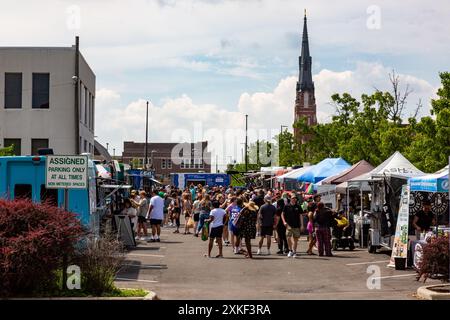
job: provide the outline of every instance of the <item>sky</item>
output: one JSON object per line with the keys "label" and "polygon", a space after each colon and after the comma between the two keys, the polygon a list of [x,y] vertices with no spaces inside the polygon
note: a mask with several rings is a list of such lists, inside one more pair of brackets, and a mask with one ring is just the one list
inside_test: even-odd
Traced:
{"label": "sky", "polygon": [[392,1],[378,0],[305,1],[299,0],[94,0],[69,1],[65,0],[3,1],[0,16],[0,46],[70,46],[79,34],[81,51],[96,75],[96,137],[120,155],[124,141],[145,141],[145,101],[149,101],[149,141],[159,142],[201,140],[210,139],[214,160],[217,153],[220,167],[232,160],[240,161],[246,113],[248,114],[250,140],[263,139],[279,132],[281,125],[288,125],[291,132],[294,114],[295,87],[297,80],[304,10],[307,10],[309,39],[319,123],[329,121],[336,110],[330,103],[332,93],[348,92],[357,98],[376,89],[389,90],[389,74],[394,69],[399,74],[402,88],[408,84],[412,90],[404,117],[410,116],[420,98],[424,106],[419,116],[429,116],[430,101],[440,84],[438,72],[450,70],[450,2],[446,0],[423,1],[419,0]]}

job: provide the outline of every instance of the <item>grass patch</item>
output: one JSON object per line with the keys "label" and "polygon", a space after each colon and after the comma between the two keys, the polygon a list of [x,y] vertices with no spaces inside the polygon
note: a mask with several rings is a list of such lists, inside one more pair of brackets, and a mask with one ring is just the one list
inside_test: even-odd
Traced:
{"label": "grass patch", "polygon": [[94,295],[90,292],[87,292],[83,290],[62,290],[56,291],[50,294],[40,295],[38,296],[42,297],[78,297],[82,298],[91,297],[124,297],[122,298],[129,297],[145,297],[149,292],[145,290],[141,289],[127,289],[113,288],[113,289],[100,295],[101,296]]}

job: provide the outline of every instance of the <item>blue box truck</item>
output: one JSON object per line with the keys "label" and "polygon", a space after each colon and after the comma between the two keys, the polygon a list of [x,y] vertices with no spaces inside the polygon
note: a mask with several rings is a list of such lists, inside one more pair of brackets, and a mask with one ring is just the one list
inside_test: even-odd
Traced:
{"label": "blue box truck", "polygon": [[171,179],[172,185],[182,189],[192,184],[196,185],[201,184],[201,185],[216,186],[223,186],[228,187],[231,183],[230,175],[226,174],[210,173],[175,173],[171,175]]}

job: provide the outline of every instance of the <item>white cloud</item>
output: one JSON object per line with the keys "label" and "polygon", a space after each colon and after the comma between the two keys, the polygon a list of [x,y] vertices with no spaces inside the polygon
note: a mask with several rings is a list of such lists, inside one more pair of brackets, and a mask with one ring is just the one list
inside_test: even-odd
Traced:
{"label": "white cloud", "polygon": [[[258,61],[279,55],[284,59],[299,51],[302,12],[306,4],[308,9],[310,39],[313,46],[344,48],[350,52],[375,54],[380,53],[398,56],[409,54],[431,54],[444,55],[450,51],[450,26],[447,22],[450,10],[447,0],[434,0],[432,6],[421,0],[410,0],[407,5],[399,1],[377,0],[380,10],[381,28],[376,30],[367,29],[366,23],[369,16],[366,9],[373,4],[371,0],[350,0],[335,2],[324,0],[304,3],[297,0],[211,1],[185,0],[171,1],[153,0],[113,1],[93,0],[89,1],[53,0],[32,1],[23,0],[4,4],[0,13],[0,20],[5,27],[0,28],[0,45],[51,45],[72,44],[74,35],[80,34],[82,51],[97,72],[127,70],[156,66],[170,66],[172,58],[217,55]],[[67,9],[75,4],[80,10],[80,29],[71,29],[67,27],[71,17]],[[295,48],[289,46],[288,34],[295,34]]]}
{"label": "white cloud", "polygon": [[[217,135],[218,132],[225,136],[227,130],[233,130],[238,135],[235,140],[223,140],[219,157],[224,161],[228,161],[230,153],[223,151],[227,148],[234,150],[233,157],[240,159],[240,143],[244,141],[245,114],[249,114],[249,129],[262,135],[260,139],[267,139],[264,135],[278,134],[281,125],[288,125],[291,131],[294,115],[294,106],[297,77],[292,76],[282,79],[274,89],[268,92],[242,93],[236,107],[232,110],[213,104],[198,104],[187,95],[167,99],[160,105],[149,104],[149,141],[171,141],[175,131],[179,141],[195,141]],[[335,110],[330,104],[332,94],[347,92],[359,100],[362,93],[373,93],[375,87],[381,90],[389,90],[388,75],[391,69],[380,64],[359,62],[355,70],[339,72],[324,69],[314,76],[317,112],[319,122],[329,122]],[[123,140],[145,141],[145,109],[146,101],[141,99],[133,102],[124,107],[120,108],[120,95],[113,91],[105,89],[97,91],[97,134],[102,142],[108,142],[115,145],[116,150],[121,150]],[[409,98],[409,104],[404,116],[408,117],[419,98],[427,105],[436,90],[428,82],[410,75],[400,75],[401,83],[404,87],[407,82],[414,91]],[[201,127],[202,133],[196,136],[195,130]],[[423,110],[422,114],[429,114],[428,110]],[[254,134],[249,135],[256,141]]]}

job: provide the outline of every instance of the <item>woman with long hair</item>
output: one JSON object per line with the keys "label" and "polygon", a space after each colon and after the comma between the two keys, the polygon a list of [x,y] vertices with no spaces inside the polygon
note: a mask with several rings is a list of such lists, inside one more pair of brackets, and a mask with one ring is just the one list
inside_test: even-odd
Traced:
{"label": "woman with long hair", "polygon": [[239,254],[241,250],[240,243],[241,241],[239,231],[238,222],[241,210],[243,209],[243,205],[244,203],[243,198],[239,197],[240,198],[234,198],[232,203],[227,209],[230,215],[228,227],[231,237],[231,242],[235,254]]}
{"label": "woman with long hair", "polygon": [[199,222],[197,230],[197,234],[201,232],[204,225],[205,220],[209,218],[209,215],[212,208],[212,206],[209,194],[205,194],[201,202],[200,203],[200,213]]}
{"label": "woman with long hair", "polygon": [[192,213],[192,209],[191,196],[190,192],[188,192],[183,194],[183,211],[185,219],[185,230],[184,234],[191,234],[190,229],[189,225],[188,227],[188,222],[191,217]]}
{"label": "woman with long hair", "polygon": [[201,192],[198,192],[196,196],[196,199],[193,204],[193,210],[194,228],[194,236],[197,237],[198,237],[198,227],[200,215],[200,204],[202,200],[203,197]]}
{"label": "woman with long hair", "polygon": [[173,207],[172,212],[173,210],[173,216],[175,220],[176,226],[176,230],[173,232],[175,233],[179,233],[180,221],[181,205],[179,197],[177,193],[173,191],[172,196],[172,201]]}
{"label": "woman with long hair", "polygon": [[253,258],[251,244],[251,240],[256,238],[256,226],[258,210],[258,206],[252,201],[251,201],[245,205],[245,206],[241,211],[238,224],[240,232],[239,230],[240,237],[245,240],[246,250],[245,257],[251,259]]}

